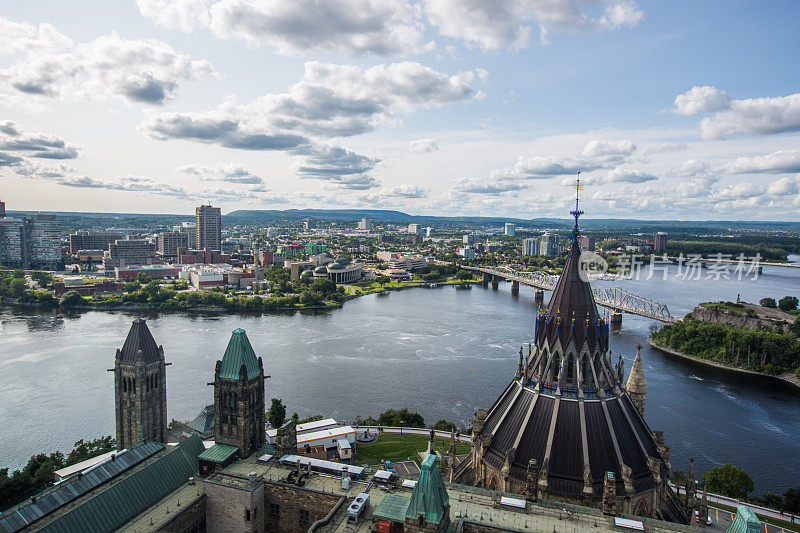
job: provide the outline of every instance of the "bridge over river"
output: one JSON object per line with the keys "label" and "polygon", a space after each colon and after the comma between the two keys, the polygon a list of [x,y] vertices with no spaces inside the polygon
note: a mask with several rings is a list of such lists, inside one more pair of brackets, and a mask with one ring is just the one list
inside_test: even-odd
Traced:
{"label": "bridge over river", "polygon": [[[624,289],[616,288],[592,288],[593,293],[596,304],[612,311],[611,325],[621,325],[622,313],[627,313],[642,316],[666,323],[673,323],[678,320],[671,315],[666,305],[634,294]],[[484,286],[490,282],[496,287],[500,279],[512,282],[512,292],[518,291],[520,283],[537,289],[535,299],[537,306],[542,305],[545,290],[552,291],[555,287],[558,277],[538,271],[533,272],[517,271],[508,267],[476,267],[462,266],[461,268],[482,274]]]}

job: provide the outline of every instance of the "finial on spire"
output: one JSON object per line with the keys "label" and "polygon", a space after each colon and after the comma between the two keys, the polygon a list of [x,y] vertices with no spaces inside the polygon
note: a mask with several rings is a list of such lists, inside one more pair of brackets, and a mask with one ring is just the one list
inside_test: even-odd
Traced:
{"label": "finial on spire", "polygon": [[573,239],[577,239],[579,235],[579,231],[578,220],[580,215],[585,213],[579,209],[579,192],[584,189],[580,182],[579,176],[581,171],[577,171],[578,178],[576,181],[576,205],[575,210],[570,212],[575,218],[575,224],[573,229],[572,234]]}

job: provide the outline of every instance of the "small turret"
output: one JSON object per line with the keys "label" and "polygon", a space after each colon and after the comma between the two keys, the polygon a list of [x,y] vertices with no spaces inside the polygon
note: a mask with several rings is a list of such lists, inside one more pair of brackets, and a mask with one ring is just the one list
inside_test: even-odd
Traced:
{"label": "small turret", "polygon": [[638,344],[635,358],[627,381],[626,388],[633,404],[641,416],[644,417],[645,406],[647,391],[647,387],[641,355],[641,344]]}

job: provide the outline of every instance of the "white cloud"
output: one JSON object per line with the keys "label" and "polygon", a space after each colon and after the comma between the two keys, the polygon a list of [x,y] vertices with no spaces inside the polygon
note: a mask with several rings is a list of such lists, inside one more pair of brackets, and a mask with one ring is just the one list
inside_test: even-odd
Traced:
{"label": "white cloud", "polygon": [[425,189],[419,186],[407,184],[401,184],[382,191],[382,195],[387,197],[413,199],[428,197],[428,191]]}
{"label": "white cloud", "polygon": [[733,99],[726,93],[711,86],[697,86],[676,97],[673,112],[682,115],[693,115],[701,113],[714,113],[700,121],[700,130],[702,138],[712,140],[722,139],[745,135],[765,135],[800,131],[800,92],[782,97],[769,97],[749,99]]}
{"label": "white cloud", "polygon": [[294,54],[312,50],[323,51],[340,51],[354,54],[373,53],[383,55],[413,53],[421,49],[422,27],[418,11],[406,0],[261,0],[256,1],[234,0],[203,1],[175,0],[137,0],[140,11],[160,25],[189,32],[196,28],[208,28],[216,37],[242,39],[253,45],[268,45],[285,54]]}
{"label": "white cloud", "polygon": [[16,123],[10,121],[0,122],[0,151],[15,152],[16,156],[6,156],[6,161],[21,157],[31,157],[41,159],[74,159],[79,156],[80,148],[75,145],[68,143],[60,137],[46,133],[26,133],[20,130]]}
{"label": "white cloud", "polygon": [[304,157],[297,166],[296,173],[302,178],[326,181],[339,188],[353,190],[365,190],[378,187],[380,183],[368,174],[381,161],[351,151],[342,147],[326,145],[319,145],[306,147],[296,152]]}
{"label": "white cloud", "polygon": [[452,180],[452,190],[461,192],[485,195],[501,195],[508,192],[526,189],[528,185],[517,180],[491,179],[463,178]]}
{"label": "white cloud", "polygon": [[625,139],[617,141],[607,141],[593,140],[589,141],[580,154],[579,156],[597,161],[619,161],[632,154],[636,149],[635,144],[630,140]]}
{"label": "white cloud", "polygon": [[673,113],[687,116],[707,112],[712,112],[727,109],[731,104],[731,98],[725,91],[719,91],[716,87],[710,86],[695,86],[688,91],[679,95],[675,98]]}
{"label": "white cloud", "polygon": [[[0,55],[14,55],[16,60],[7,68],[0,70],[0,82],[8,89],[28,95],[76,99],[103,99],[117,97],[133,103],[162,104],[173,97],[179,81],[205,79],[215,75],[214,68],[205,60],[192,60],[189,56],[177,52],[166,43],[155,40],[126,40],[114,32],[85,43],[75,45],[50,27],[42,24],[34,37],[17,32],[0,39],[6,41],[7,48],[0,48]],[[27,28],[26,24],[17,24],[0,17],[0,27],[19,26]]]}
{"label": "white cloud", "polygon": [[240,184],[253,185],[263,184],[263,180],[258,176],[253,174],[241,165],[232,163],[230,164],[218,164],[213,166],[193,165],[186,165],[178,169],[185,174],[198,177],[202,181],[217,181]]}
{"label": "white cloud", "polygon": [[732,162],[720,166],[714,169],[720,172],[731,174],[762,173],[787,173],[800,172],[800,150],[784,150],[761,156],[749,157],[741,157]]}
{"label": "white cloud", "polygon": [[781,196],[798,195],[800,192],[800,177],[788,178],[790,177],[783,177],[767,185],[767,190],[768,194],[776,196]]}
{"label": "white cloud", "polygon": [[307,62],[303,78],[286,93],[265,95],[248,104],[239,104],[232,100],[224,101],[214,111],[152,115],[140,127],[151,136],[160,139],[177,138],[219,144],[227,147],[258,150],[282,150],[293,149],[306,143],[306,136],[325,138],[356,135],[370,131],[382,124],[396,121],[399,113],[411,111],[418,107],[430,107],[467,99],[475,94],[470,84],[477,76],[471,71],[448,76],[413,61],[378,65],[365,69],[355,66]]}
{"label": "white cloud", "polygon": [[433,139],[427,138],[416,140],[410,142],[409,146],[412,152],[417,153],[426,153],[435,151],[439,149],[438,145]]}
{"label": "white cloud", "polygon": [[601,1],[606,7],[602,15],[593,17],[584,10],[589,2],[582,0],[564,0],[556,2],[549,0],[494,0],[490,2],[482,0],[424,0],[425,12],[432,24],[445,36],[460,39],[485,49],[497,49],[505,47],[522,48],[528,46],[533,24],[538,25],[541,44],[549,44],[548,33],[553,30],[564,31],[593,31],[608,30],[624,26],[635,26],[644,16],[633,0]]}

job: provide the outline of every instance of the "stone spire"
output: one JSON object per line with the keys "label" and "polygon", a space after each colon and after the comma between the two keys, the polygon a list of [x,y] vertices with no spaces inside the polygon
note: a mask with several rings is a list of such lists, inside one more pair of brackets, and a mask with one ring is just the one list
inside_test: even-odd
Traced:
{"label": "stone spire", "polygon": [[626,388],[632,402],[641,416],[644,417],[645,405],[647,390],[647,385],[641,355],[641,344],[637,344],[637,350],[635,358],[627,381]]}

